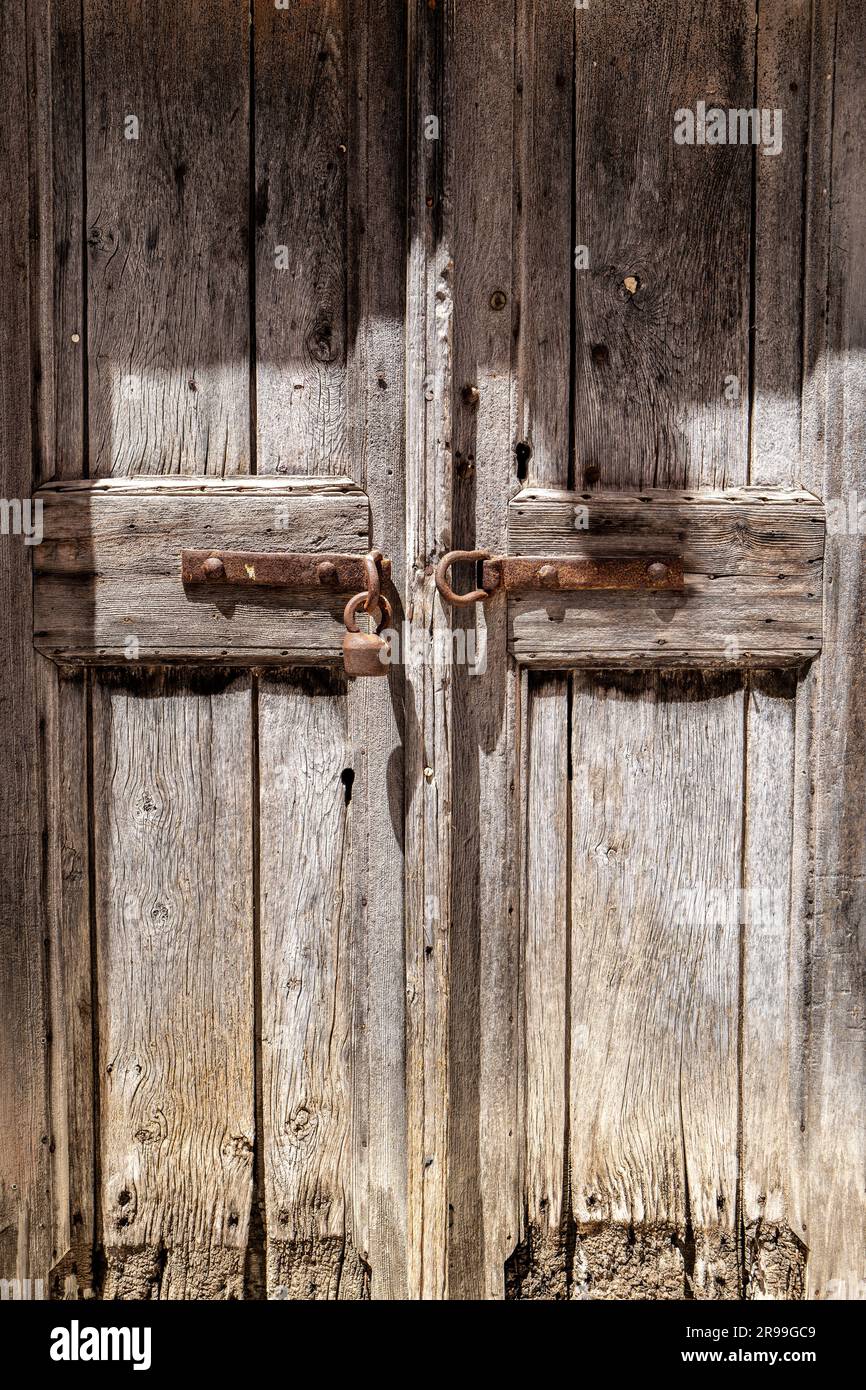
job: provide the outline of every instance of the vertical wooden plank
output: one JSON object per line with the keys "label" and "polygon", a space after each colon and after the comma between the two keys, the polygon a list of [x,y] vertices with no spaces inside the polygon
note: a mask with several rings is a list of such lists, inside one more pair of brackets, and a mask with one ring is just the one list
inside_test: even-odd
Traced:
{"label": "vertical wooden plank", "polygon": [[[394,582],[399,586],[403,570],[402,408],[404,256],[401,181],[405,39],[402,20],[376,0],[326,1],[286,11],[261,2],[255,9],[256,344],[257,466],[260,473],[346,472],[369,490],[375,544],[392,557]],[[322,1272],[309,1276],[311,1254],[283,1241],[284,1229],[269,1221],[269,1280],[271,1292],[283,1285],[308,1289],[304,1296],[401,1297],[405,1294],[404,984],[402,970],[402,849],[401,704],[396,672],[389,682],[352,682],[342,709],[338,755],[353,778],[341,882],[348,935],[337,978],[347,1055],[331,1057],[319,1085],[336,1088],[348,1110],[333,1121],[348,1125],[323,1182],[335,1193],[329,1226],[317,1206],[316,1147],[303,1154],[306,1176],[296,1187],[293,1224],[320,1233]],[[300,726],[320,729],[322,740],[334,735],[315,688],[289,682],[285,689]],[[261,747],[279,704],[277,678],[263,688]],[[283,833],[284,808],[262,801],[262,838]],[[267,1208],[279,1209],[279,1190],[266,1156]],[[275,1115],[266,1112],[266,1145],[278,1144]],[[328,1274],[338,1226],[340,1233],[339,1275]],[[263,977],[263,1010],[274,1012],[280,1001],[269,1001]],[[262,780],[270,776],[261,752]]]}
{"label": "vertical wooden plank", "polygon": [[347,39],[346,0],[321,0],[278,9],[268,0],[256,0],[254,13],[256,44],[256,308],[258,462],[261,473],[353,473],[347,457],[346,366],[346,279]]}
{"label": "vertical wooden plank", "polygon": [[94,692],[95,911],[97,933],[102,1216],[107,1298],[241,1298],[254,1147],[252,1024],[252,849],[250,679],[248,675],[119,672],[99,675]]}
{"label": "vertical wooden plank", "polygon": [[[355,1127],[353,1195],[355,1230],[364,1232],[374,1299],[406,1299],[406,1184],[404,903],[404,695],[402,666],[393,666],[388,681],[350,681],[348,696],[349,729],[355,768],[351,874],[359,900],[362,925],[355,942]],[[405,533],[404,374],[406,147],[406,12],[384,0],[352,0],[349,10],[350,60],[347,191],[348,340],[347,385],[349,455],[352,475],[370,496],[372,541],[391,558],[395,629],[401,631],[406,567]]]}
{"label": "vertical wooden plank", "polygon": [[862,1251],[866,1242],[866,1210],[860,1178],[866,1090],[864,1032],[866,984],[859,933],[866,913],[862,808],[866,778],[862,636],[865,618],[862,576],[862,521],[851,523],[866,491],[866,437],[862,407],[866,378],[866,254],[862,230],[866,209],[863,91],[866,14],[860,4],[839,0],[813,8],[807,224],[803,431],[804,482],[823,496],[834,516],[824,563],[824,651],[798,698],[798,722],[812,737],[801,741],[797,769],[797,868],[794,900],[809,930],[808,1017],[805,1126],[807,1175],[805,1185],[808,1297],[847,1299],[865,1297]]}
{"label": "vertical wooden plank", "polygon": [[[51,1297],[75,1297],[92,1293],[95,1216],[93,1042],[87,777],[87,681],[82,672],[61,671],[48,661],[37,661],[43,787],[49,1006],[50,1154],[53,1206]],[[37,480],[80,476],[85,466],[85,407],[86,329],[84,308],[82,15],[79,0],[55,0],[28,11],[31,162],[31,225],[36,235],[32,282],[34,463]]]}
{"label": "vertical wooden plank", "polygon": [[[516,405],[516,482],[568,487],[572,461],[571,394],[572,308],[575,253],[573,242],[573,152],[575,85],[575,12],[568,0],[547,4],[524,0],[516,7],[516,144],[517,176],[514,253],[518,272]],[[567,810],[557,818],[541,807],[546,788],[551,796],[568,758],[568,682],[561,678],[528,680],[522,713],[528,782],[519,789],[524,802],[525,829],[521,833],[524,899],[520,911],[522,969],[520,1011],[515,1020],[524,1054],[519,1132],[525,1131],[519,1243],[507,1265],[506,1286],[508,1298],[545,1297],[566,1287],[563,1235],[566,1216],[563,1185],[567,1171],[566,1005],[545,1010],[542,1001],[550,982],[539,973],[552,962],[544,947],[544,932],[564,948],[556,968],[556,999],[565,982],[568,931],[565,875],[557,876],[554,892],[546,902],[534,864],[541,856],[547,864],[557,863],[567,840]],[[564,754],[547,767],[538,737],[541,729]]]}
{"label": "vertical wooden plank", "polygon": [[260,803],[260,901],[264,1123],[266,1130],[266,1191],[268,1290],[271,1298],[357,1298],[367,1296],[369,1272],[353,1233],[349,1154],[352,1141],[353,950],[359,925],[347,870],[352,832],[352,752],[348,744],[344,678],[336,674],[305,672],[293,677],[269,677],[262,681],[259,704]]}
{"label": "vertical wooden plank", "polygon": [[[514,1256],[510,1293],[520,1298],[558,1278],[564,1296],[737,1297],[737,1005],[740,944],[736,906],[740,884],[739,798],[742,794],[742,690],[737,683],[637,676],[632,682],[576,680],[573,717],[572,939],[568,1111],[561,1156],[566,1183],[555,1245],[537,1236]],[[728,106],[751,106],[755,26],[745,4],[703,17],[699,26],[686,0],[575,10],[573,233],[569,265],[574,267],[573,374],[560,347],[557,380],[573,375],[572,460],[559,444],[553,462],[532,455],[529,480],[566,485],[571,469],[577,486],[694,486],[744,482],[747,468],[748,294],[752,149],[681,147],[674,142],[674,112],[702,98]],[[710,765],[717,785],[688,806],[691,835],[663,893],[645,852],[632,854],[647,825],[664,845],[666,820],[684,814],[665,784],[689,780],[689,760]],[[699,914],[712,891],[729,904],[702,960],[699,929],[677,918],[677,893],[696,893]],[[631,1055],[630,1019],[650,1031],[656,1111],[645,1119],[646,1089]],[[534,297],[545,292],[545,270],[528,266],[529,301],[521,307],[526,373],[530,373]],[[643,946],[670,933],[672,957],[657,954],[662,983],[641,967]],[[633,984],[633,997],[611,995],[600,961],[607,959]],[[619,869],[611,887],[594,857],[597,845],[615,846]],[[645,782],[641,824],[622,789],[627,774]],[[639,1139],[641,1130],[658,1135],[664,1174]],[[699,1031],[697,1020],[706,993],[715,1000],[712,1027]],[[561,229],[551,247],[537,236],[549,264],[559,264]],[[721,195],[732,212],[721,223],[708,212]],[[607,1081],[601,1089],[589,1059],[605,1059]],[[703,862],[697,842],[713,840],[716,855]],[[522,212],[524,222],[544,211],[539,198]],[[727,817],[719,840],[713,814],[719,806]],[[669,1035],[661,1012],[669,1007],[678,1024]],[[561,111],[548,143],[564,138]],[[642,750],[642,739],[655,751],[657,774]],[[554,53],[535,71],[557,73]],[[681,1064],[676,1037],[689,1055]],[[523,103],[539,101],[524,88]]]}
{"label": "vertical wooden plank", "polygon": [[[120,1296],[237,1297],[242,1293],[252,1183],[254,1126],[250,683],[241,677],[222,685],[216,675],[180,677],[145,672],[138,678],[107,678],[98,682],[93,713],[96,924],[100,1102],[99,1181],[107,1292]],[[101,0],[87,0],[83,9],[87,171],[89,456],[91,474],[171,473],[231,474],[249,471],[248,250],[249,210],[249,18],[246,8],[224,0],[118,9]],[[134,983],[131,973],[137,952],[144,962]]]}
{"label": "vertical wooden plank", "polygon": [[[571,1086],[572,1198],[578,1228],[606,1213],[594,1239],[581,1242],[580,1282],[597,1296],[726,1297],[738,1297],[737,1204],[738,1069],[736,1026],[739,969],[740,807],[743,788],[743,693],[736,681],[647,677],[618,699],[576,684],[573,729],[575,778],[590,759],[583,728],[601,720],[607,753],[639,787],[641,823],[619,775],[582,803],[581,782],[575,781],[574,946]],[[588,246],[588,269],[575,274],[575,482],[603,486],[709,486],[742,483],[747,477],[751,147],[679,145],[674,141],[674,112],[703,100],[726,108],[751,106],[754,62],[754,14],[744,2],[703,16],[699,25],[687,0],[670,0],[662,6],[576,12],[579,64],[575,146],[576,242]],[[634,995],[602,996],[604,1008],[587,1008],[585,976],[592,964],[580,955],[581,921],[598,921],[594,960],[617,957],[627,978],[634,971]],[[621,897],[610,900],[603,874],[580,908],[590,844],[638,845],[647,833],[644,853],[627,858]],[[624,1103],[614,1086],[588,1106],[580,1070],[607,1038],[623,1073]],[[644,1088],[631,1058],[629,1020],[617,1024],[619,1004],[652,1037],[654,1116],[644,1116]],[[647,869],[651,843],[666,845],[669,823],[693,827],[671,844],[666,869]],[[670,949],[651,972],[639,965],[646,949],[670,932]],[[577,822],[597,800],[597,840]],[[637,1135],[657,1134],[660,1164]],[[648,739],[658,766],[650,771],[640,741]],[[722,222],[711,212],[721,198],[729,212]],[[658,1009],[669,1010],[678,1025],[669,1031]],[[616,97],[624,81],[631,94],[626,107]],[[685,791],[694,775],[703,780],[701,792]],[[677,1250],[660,1232],[676,1232]],[[676,895],[688,896],[684,919]]]}
{"label": "vertical wooden plank", "polygon": [[574,374],[575,481],[610,487],[723,485],[744,480],[747,447],[749,362],[748,317],[752,146],[677,145],[674,140],[674,113],[704,100],[708,106],[748,108],[752,102],[755,32],[754,8],[743,0],[697,15],[690,0],[669,0],[649,7],[640,0],[625,0],[625,4],[576,9],[578,67],[575,148],[576,243],[587,248],[589,268],[576,272],[576,332]]}
{"label": "vertical wooden plank", "polygon": [[[452,777],[453,892],[449,910],[453,940],[449,1096],[452,1119],[449,1141],[449,1289],[451,1298],[503,1297],[504,1264],[518,1236],[521,1209],[517,1173],[516,1050],[518,935],[516,830],[510,798],[510,758],[515,732],[515,674],[506,652],[506,602],[501,598],[492,603],[446,614],[453,627],[448,654],[453,707],[451,745]],[[505,548],[508,496],[515,489],[512,406],[512,342],[518,319],[515,290],[520,285],[512,257],[514,174],[514,6],[501,0],[487,0],[454,10],[454,108],[436,110],[439,141],[451,142],[458,176],[454,183],[454,310],[453,417],[454,483],[452,544],[502,553]]]}
{"label": "vertical wooden plank", "polygon": [[802,920],[791,916],[791,851],[794,808],[795,676],[768,672],[749,676],[746,739],[746,808],[743,891],[740,907],[743,934],[742,983],[742,1215],[745,1243],[745,1292],[752,1298],[802,1298],[806,1254],[795,1204],[799,1148],[797,1137],[803,1061],[798,1014],[803,985]]}
{"label": "vertical wooden plank", "polygon": [[[769,672],[748,678],[746,708],[746,819],[742,913],[742,1220],[744,1235],[744,1293],[751,1298],[802,1297],[805,1251],[799,1193],[801,1182],[805,919],[791,904],[796,728],[796,685]],[[797,487],[804,477],[800,458],[805,174],[809,92],[810,7],[794,0],[767,0],[758,11],[755,107],[782,113],[782,146],[778,155],[754,157],[754,198],[752,316],[753,330],[750,483]]]}
{"label": "vertical wooden plank", "polygon": [[528,684],[525,877],[522,905],[523,943],[521,970],[526,1081],[522,1122],[526,1147],[524,1181],[526,1243],[509,1269],[509,1292],[512,1296],[549,1298],[563,1296],[567,1284],[561,1256],[567,1162],[564,1143],[568,1128],[568,1026],[571,958],[569,918],[570,801],[568,727],[568,677],[530,673]]}
{"label": "vertical wooden plank", "polygon": [[434,559],[450,546],[452,518],[453,474],[452,408],[453,310],[453,147],[449,139],[427,140],[427,117],[454,110],[453,28],[455,7],[447,0],[443,5],[410,7],[408,37],[409,124],[408,251],[406,323],[406,542],[407,546],[406,757],[406,890],[408,1286],[410,1297],[440,1299],[448,1297],[449,1015],[451,960],[452,845],[448,813],[453,803],[450,754],[451,688],[444,652],[449,623],[435,597]]}
{"label": "vertical wooden plank", "polygon": [[55,477],[81,477],[84,467],[86,328],[83,300],[84,199],[83,176],[82,16],[80,0],[50,0],[28,12],[29,39],[30,131],[32,150],[32,203],[38,237],[33,279],[34,367],[34,418],[37,423],[36,470],[40,483]]}
{"label": "vertical wooden plank", "polygon": [[[3,733],[4,775],[0,782],[0,1007],[0,1106],[0,1277],[9,1280],[41,1280],[46,1291],[51,1254],[45,978],[42,832],[36,663],[33,647],[29,549],[10,523],[13,513],[7,506],[0,543],[0,581],[6,598],[0,616],[0,715]],[[26,14],[22,6],[0,5],[0,225],[7,258],[0,293],[0,321],[8,348],[0,364],[0,490],[4,503],[21,505],[30,495],[32,483],[30,320],[29,316],[30,276]]]}
{"label": "vertical wooden plank", "polygon": [[91,474],[166,473],[236,474],[249,471],[248,364],[248,13],[232,0],[204,0],[119,7],[107,0],[84,0],[87,172],[89,453]]}
{"label": "vertical wooden plank", "polygon": [[572,718],[572,850],[570,1076],[570,1162],[577,1241],[574,1284],[590,1298],[737,1298],[737,1050],[738,1046],[739,862],[742,833],[741,780],[743,737],[740,679],[637,674],[614,677],[575,676]]}

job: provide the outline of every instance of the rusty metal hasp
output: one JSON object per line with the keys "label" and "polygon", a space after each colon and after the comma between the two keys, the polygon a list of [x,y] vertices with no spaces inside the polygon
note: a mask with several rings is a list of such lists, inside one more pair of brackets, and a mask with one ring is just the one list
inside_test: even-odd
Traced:
{"label": "rusty metal hasp", "polygon": [[[682,557],[666,555],[634,557],[493,557],[486,550],[448,552],[438,563],[435,576],[438,591],[444,600],[456,606],[466,606],[487,600],[500,590],[508,592],[529,591],[575,592],[585,590],[659,591],[680,590],[685,586]],[[448,575],[451,565],[463,562],[474,562],[481,565],[480,587],[465,594],[456,594],[449,583]]]}
{"label": "rusty metal hasp", "polygon": [[[218,549],[204,550],[186,550],[181,551],[182,581],[184,585],[217,584],[221,585],[274,587],[313,592],[320,589],[336,593],[348,593],[368,589],[367,559],[364,555],[226,551]],[[377,564],[383,576],[390,577],[391,561],[380,556]]]}

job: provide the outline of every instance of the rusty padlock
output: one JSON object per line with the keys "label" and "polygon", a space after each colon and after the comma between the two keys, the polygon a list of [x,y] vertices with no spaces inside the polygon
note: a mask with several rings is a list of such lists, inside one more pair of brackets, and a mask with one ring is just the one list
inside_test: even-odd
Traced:
{"label": "rusty padlock", "polygon": [[343,652],[344,664],[347,675],[355,677],[379,677],[387,675],[390,646],[389,641],[380,635],[383,629],[391,624],[393,615],[390,603],[384,595],[378,594],[374,605],[380,609],[381,619],[374,633],[365,633],[360,631],[355,615],[359,606],[366,603],[370,596],[368,590],[351,597],[344,611],[344,622],[347,630],[343,639]]}

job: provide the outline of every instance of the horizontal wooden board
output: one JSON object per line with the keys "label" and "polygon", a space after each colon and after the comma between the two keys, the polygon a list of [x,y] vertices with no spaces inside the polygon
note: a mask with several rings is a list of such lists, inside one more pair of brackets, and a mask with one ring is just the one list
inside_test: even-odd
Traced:
{"label": "horizontal wooden board", "polygon": [[260,478],[212,479],[195,478],[127,479],[49,484],[36,495],[43,503],[43,542],[33,548],[35,579],[34,639],[37,647],[57,661],[86,663],[191,661],[241,665],[336,660],[341,652],[343,595],[207,585],[183,588],[180,555],[185,548],[363,554],[369,546],[369,506],[366,494],[347,478]]}
{"label": "horizontal wooden board", "polygon": [[509,610],[509,648],[519,662],[536,667],[692,667],[798,665],[820,652],[822,628],[822,574],[825,526],[823,505],[813,495],[800,491],[753,488],[601,494],[534,488],[521,492],[509,505],[508,546],[509,555],[619,557],[667,553],[682,557],[685,581],[682,593],[619,592],[529,593],[512,597]]}

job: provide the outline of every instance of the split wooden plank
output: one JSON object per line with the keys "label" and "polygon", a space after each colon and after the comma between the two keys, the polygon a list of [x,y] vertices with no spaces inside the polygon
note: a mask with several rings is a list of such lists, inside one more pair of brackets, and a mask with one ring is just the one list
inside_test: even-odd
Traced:
{"label": "split wooden plank", "polygon": [[[348,693],[348,720],[354,760],[351,875],[363,917],[355,946],[354,1121],[358,1141],[353,1146],[353,1227],[368,1253],[371,1298],[401,1300],[407,1297],[404,913],[404,691],[401,669],[393,668],[388,681],[351,681]],[[370,498],[372,540],[392,561],[390,598],[395,607],[395,629],[401,630],[405,584],[405,377],[406,10],[385,0],[351,0],[349,7],[349,108],[347,166],[347,434],[353,474]]]}
{"label": "split wooden plank", "polygon": [[737,1204],[739,923],[743,732],[740,677],[622,675],[575,675],[572,722],[571,999],[569,1076],[571,1193],[578,1238],[573,1277],[576,1291],[593,1298],[737,1298],[739,1286],[736,1210]]}
{"label": "split wooden plank", "polygon": [[[452,997],[449,1054],[449,1297],[502,1299],[505,1263],[518,1237],[522,1212],[518,1172],[520,1128],[517,1111],[517,984],[519,953],[517,796],[510,764],[515,737],[517,675],[507,655],[505,597],[471,610],[444,610],[452,624],[450,660],[453,891],[450,906]],[[454,108],[438,112],[440,140],[451,141],[457,175],[453,184],[454,323],[452,442],[454,457],[451,544],[500,551],[505,542],[508,497],[515,487],[512,354],[518,309],[519,275],[512,256],[513,208],[516,185],[513,144],[515,64],[514,7],[499,0],[482,0],[470,6],[453,6]]]}
{"label": "split wooden plank", "polygon": [[360,1298],[367,1293],[369,1272],[351,1226],[351,1178],[353,1034],[354,946],[362,924],[348,871],[352,830],[353,753],[348,741],[345,677],[315,672],[269,678],[263,681],[259,699],[260,816],[260,906],[263,1114],[266,1138],[266,1212],[269,1297],[293,1298]]}
{"label": "split wooden plank", "polygon": [[[52,1255],[47,1056],[47,1009],[45,976],[42,830],[36,659],[31,646],[30,549],[10,525],[11,502],[24,503],[32,490],[31,377],[29,303],[32,273],[28,199],[27,62],[26,14],[23,6],[4,6],[0,13],[0,229],[8,260],[0,288],[0,322],[7,347],[0,365],[0,485],[4,504],[3,533],[0,537],[0,580],[5,597],[0,614],[0,717],[2,724],[4,774],[0,782],[0,1183],[0,1279],[41,1282],[46,1296]],[[20,1297],[40,1296],[39,1285],[19,1287]]]}
{"label": "split wooden plank", "polygon": [[139,472],[228,474],[249,472],[248,323],[248,13],[232,0],[188,0],[170,7],[160,4],[120,9],[108,0],[84,0],[87,171],[89,455],[92,476]]}
{"label": "split wooden plank", "polygon": [[[100,1109],[98,1200],[107,1261],[106,1290],[122,1296],[240,1297],[253,1183],[254,1128],[250,678],[147,672],[99,677],[93,715],[94,775],[102,790],[94,799],[94,885],[98,932]],[[91,476],[243,474],[249,472],[249,120],[249,15],[229,0],[118,10],[101,0],[88,0],[83,9],[87,156],[89,455]],[[138,803],[112,771],[114,759],[141,793]],[[174,841],[166,842],[163,824],[175,827]],[[132,490],[133,510],[144,501]]]}
{"label": "split wooden plank", "polygon": [[348,141],[346,0],[313,0],[300,6],[276,7],[269,0],[256,0],[254,7],[255,56],[256,374],[257,451],[260,473],[347,472],[346,354],[347,306],[346,165]]}
{"label": "split wooden plank", "polygon": [[[866,986],[861,939],[866,907],[862,809],[866,784],[866,672],[862,658],[866,604],[862,579],[863,527],[848,521],[829,536],[825,570],[825,645],[820,666],[800,692],[796,717],[806,736],[798,741],[795,909],[806,920],[809,936],[809,1010],[804,1114],[807,1172],[805,1188],[808,1297],[862,1300],[865,1294],[863,1262],[866,1228],[862,1172],[866,1087]],[[803,435],[804,483],[819,490],[838,517],[854,517],[866,491],[866,437],[862,405],[866,383],[866,268],[862,230],[866,209],[863,92],[866,11],[853,0],[836,0],[813,11],[806,253]]]}
{"label": "split wooden plank", "polygon": [[98,979],[102,1234],[107,1265],[105,1297],[220,1298],[242,1297],[255,1137],[253,1103],[252,849],[250,678],[246,675],[119,671],[99,675],[94,690],[95,901]]}
{"label": "split wooden plank", "polygon": [[149,487],[141,479],[52,485],[40,491],[44,536],[35,559],[35,641],[53,659],[106,664],[110,660],[180,660],[248,664],[254,660],[335,660],[339,657],[345,595],[319,591],[296,595],[270,589],[182,585],[180,551],[190,548],[271,552],[287,549],[313,553],[364,553],[369,547],[369,511],[366,495],[347,479],[251,479],[241,482],[173,478]]}

